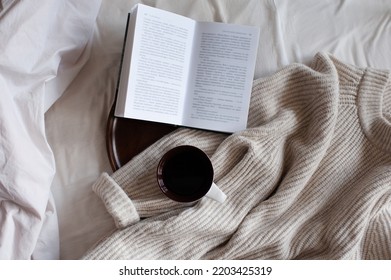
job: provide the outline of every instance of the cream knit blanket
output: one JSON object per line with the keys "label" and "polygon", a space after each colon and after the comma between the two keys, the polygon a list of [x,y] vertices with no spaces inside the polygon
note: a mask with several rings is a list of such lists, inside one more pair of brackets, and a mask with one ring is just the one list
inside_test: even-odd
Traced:
{"label": "cream knit blanket", "polygon": [[[390,73],[369,68],[363,69],[344,64],[331,56],[321,53],[316,55],[311,67],[297,64],[286,67],[274,75],[254,82],[249,118],[248,129],[229,136],[223,134],[187,129],[179,129],[150,147],[112,175],[103,174],[92,187],[116,222],[117,228],[111,235],[104,238],[85,255],[85,259],[329,259],[391,259],[391,84]],[[215,168],[215,181],[228,197],[223,204],[205,198],[194,204],[183,204],[171,201],[163,195],[157,187],[155,175],[157,163],[165,151],[182,144],[196,145],[210,155]]]}

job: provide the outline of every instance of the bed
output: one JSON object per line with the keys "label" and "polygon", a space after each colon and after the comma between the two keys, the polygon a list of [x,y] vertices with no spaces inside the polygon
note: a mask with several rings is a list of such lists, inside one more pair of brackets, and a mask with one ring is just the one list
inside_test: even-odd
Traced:
{"label": "bed", "polygon": [[240,1],[224,0],[178,1],[168,0],[146,1],[127,0],[53,1],[45,0],[38,3],[33,1],[3,0],[0,4],[0,132],[0,259],[80,259],[105,236],[110,236],[117,226],[99,196],[92,190],[92,186],[102,172],[113,173],[106,147],[106,127],[109,114],[114,100],[126,23],[127,14],[137,2],[163,9],[202,21],[215,21],[260,26],[260,37],[254,79],[268,77],[286,66],[296,63],[309,65],[318,52],[326,52],[346,63],[361,67],[391,70],[391,2],[362,0],[356,1],[331,0],[323,1],[307,0],[293,1],[286,0]]}

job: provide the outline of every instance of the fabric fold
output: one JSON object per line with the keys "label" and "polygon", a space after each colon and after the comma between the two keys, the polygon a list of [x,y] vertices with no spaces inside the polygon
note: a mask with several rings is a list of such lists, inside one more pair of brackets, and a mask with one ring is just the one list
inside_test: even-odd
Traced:
{"label": "fabric fold", "polygon": [[48,143],[45,130],[46,94],[53,103],[60,96],[75,76],[77,71],[60,87],[48,92],[48,81],[55,81],[56,75],[73,67],[81,53],[89,42],[101,2],[100,0],[89,1],[82,4],[78,1],[42,1],[38,2],[9,0],[0,2],[0,8],[7,9],[5,15],[0,13],[0,134],[0,259],[58,259],[60,255],[59,229],[54,198],[52,197],[51,186],[56,170],[54,155]]}
{"label": "fabric fold", "polygon": [[94,191],[102,200],[107,210],[112,216],[116,224],[117,228],[123,228],[130,225],[135,223],[140,220],[138,213],[134,205],[127,195],[123,190],[107,173],[103,173],[100,177],[95,183],[92,187]]}

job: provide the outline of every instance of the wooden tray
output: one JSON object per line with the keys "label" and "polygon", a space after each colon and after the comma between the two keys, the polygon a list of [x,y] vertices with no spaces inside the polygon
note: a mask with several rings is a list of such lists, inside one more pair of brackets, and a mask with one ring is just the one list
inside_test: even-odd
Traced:
{"label": "wooden tray", "polygon": [[106,147],[111,166],[114,171],[118,169],[125,164],[136,155],[158,140],[165,135],[175,130],[177,127],[172,125],[152,122],[123,118],[114,116],[115,101],[109,113],[106,130]]}

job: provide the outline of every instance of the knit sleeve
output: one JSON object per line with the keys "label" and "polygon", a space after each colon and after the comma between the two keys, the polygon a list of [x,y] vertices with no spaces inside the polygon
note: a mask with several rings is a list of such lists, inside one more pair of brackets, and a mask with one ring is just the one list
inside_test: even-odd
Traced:
{"label": "knit sleeve", "polygon": [[93,191],[100,197],[108,212],[113,218],[117,228],[124,228],[137,222],[142,218],[154,216],[162,214],[170,210],[184,208],[189,206],[193,203],[181,203],[170,200],[158,188],[156,176],[157,164],[165,152],[174,147],[180,145],[193,145],[200,148],[210,155],[212,154],[218,145],[226,136],[225,134],[212,133],[187,129],[179,129],[173,134],[177,136],[168,136],[137,156],[125,165],[111,175],[103,173],[92,186]]}

